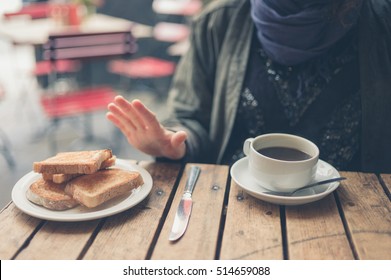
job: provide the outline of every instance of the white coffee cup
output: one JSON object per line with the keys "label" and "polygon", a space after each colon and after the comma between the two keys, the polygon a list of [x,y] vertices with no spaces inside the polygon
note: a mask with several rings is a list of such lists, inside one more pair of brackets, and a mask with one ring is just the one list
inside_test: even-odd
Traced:
{"label": "white coffee cup", "polygon": [[[292,191],[306,185],[312,181],[316,174],[317,163],[319,158],[319,149],[314,143],[302,137],[294,135],[277,133],[267,134],[245,140],[243,147],[244,154],[248,157],[249,162],[248,164],[249,172],[258,184],[268,189],[278,191]],[[263,154],[257,151],[266,148],[276,148],[273,152],[281,152],[284,156],[284,152],[291,152],[294,156],[297,151],[305,152],[306,159],[300,159],[297,157],[288,160],[285,156],[279,159]],[[290,149],[285,149],[276,149],[281,147]],[[260,152],[266,152],[266,149]]]}

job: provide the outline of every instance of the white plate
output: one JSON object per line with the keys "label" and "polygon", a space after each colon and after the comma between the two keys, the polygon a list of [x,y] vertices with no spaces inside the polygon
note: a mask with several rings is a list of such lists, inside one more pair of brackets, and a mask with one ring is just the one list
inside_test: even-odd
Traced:
{"label": "white plate", "polygon": [[139,172],[144,180],[144,184],[132,192],[131,194],[119,197],[106,202],[98,207],[90,209],[82,206],[78,206],[74,208],[62,211],[51,210],[35,204],[29,201],[26,197],[26,192],[30,185],[41,176],[39,173],[31,172],[22,177],[14,186],[12,192],[12,199],[15,205],[22,211],[32,216],[43,219],[55,221],[85,221],[105,217],[119,213],[128,209],[140,203],[151,191],[153,183],[151,175],[142,167],[132,164],[125,160],[117,159],[115,166],[116,167],[126,170]]}
{"label": "white plate", "polygon": [[[230,173],[233,180],[250,195],[261,200],[280,205],[301,205],[319,200],[331,193],[339,186],[339,182],[335,182],[328,184],[318,186],[307,190],[299,191],[292,196],[291,197],[267,194],[266,193],[268,190],[257,183],[255,181],[249,173],[248,168],[248,158],[244,157],[233,164]],[[317,172],[314,180],[318,181],[336,177],[340,177],[338,171],[331,165],[319,159],[317,167]]]}

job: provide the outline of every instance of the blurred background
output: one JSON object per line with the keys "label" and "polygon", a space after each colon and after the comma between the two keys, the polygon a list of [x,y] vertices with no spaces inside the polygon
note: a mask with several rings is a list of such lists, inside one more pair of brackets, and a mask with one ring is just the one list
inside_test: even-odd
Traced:
{"label": "blurred background", "polygon": [[[168,90],[177,62],[188,47],[189,28],[192,17],[199,13],[208,1],[192,0],[89,0],[43,1],[2,0],[0,6],[0,210],[10,201],[12,189],[19,179],[32,170],[32,162],[42,160],[58,152],[110,148],[118,158],[141,160],[151,160],[150,157],[133,149],[115,127],[105,119],[106,107],[115,94],[123,94],[128,100],[138,98],[157,114],[159,119],[164,119],[166,115],[164,108]],[[96,55],[94,51],[99,48],[106,51],[115,49],[105,44],[106,40],[88,39],[88,45],[83,45],[88,51],[70,58],[53,57],[53,45],[48,45],[50,34],[104,34],[112,32],[122,32],[130,28],[132,35],[132,44],[138,46],[129,54],[112,56],[107,54]]]}

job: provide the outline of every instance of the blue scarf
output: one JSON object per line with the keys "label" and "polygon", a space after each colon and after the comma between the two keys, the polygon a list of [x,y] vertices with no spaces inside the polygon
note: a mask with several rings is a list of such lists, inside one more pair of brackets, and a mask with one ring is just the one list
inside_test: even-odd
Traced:
{"label": "blue scarf", "polygon": [[257,35],[267,55],[273,60],[281,64],[293,66],[325,53],[330,47],[346,34],[357,21],[362,1],[363,0],[359,0],[357,5],[352,9],[348,13],[342,21],[337,18],[332,18],[331,14],[331,0],[251,0],[251,15],[257,30]]}

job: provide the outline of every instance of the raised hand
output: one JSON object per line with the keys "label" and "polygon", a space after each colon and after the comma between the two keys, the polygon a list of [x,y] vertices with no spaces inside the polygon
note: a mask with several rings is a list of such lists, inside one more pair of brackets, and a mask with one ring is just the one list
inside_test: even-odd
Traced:
{"label": "raised hand", "polygon": [[107,119],[109,120],[120,129],[127,139],[130,144],[141,151],[152,156],[160,157],[164,157],[172,159],[181,159],[185,154],[185,140],[187,139],[187,135],[185,131],[172,132],[163,127],[156,117],[156,115],[147,108],[144,105],[140,100],[134,100],[129,102],[121,96],[116,96],[113,103],[111,103],[107,106],[109,111],[106,115]]}

